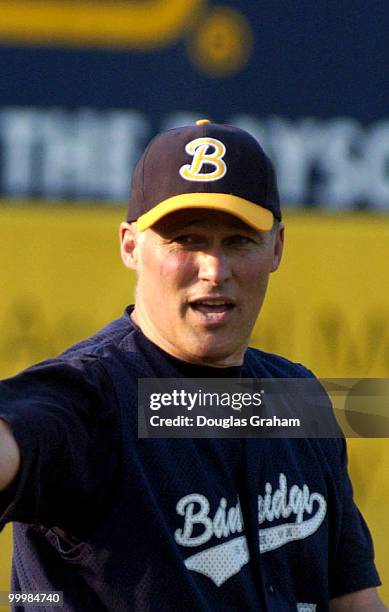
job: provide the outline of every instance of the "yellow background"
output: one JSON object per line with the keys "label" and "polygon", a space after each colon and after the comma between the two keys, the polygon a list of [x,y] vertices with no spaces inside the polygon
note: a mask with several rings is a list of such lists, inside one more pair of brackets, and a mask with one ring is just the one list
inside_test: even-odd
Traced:
{"label": "yellow background", "polygon": [[[281,269],[272,277],[267,300],[253,334],[253,345],[279,353],[305,364],[321,377],[388,377],[389,349],[389,293],[387,287],[387,267],[389,259],[389,219],[383,216],[348,215],[340,216],[289,214],[286,218],[286,249]],[[73,342],[92,333],[111,319],[120,316],[124,306],[132,300],[134,276],[122,266],[119,257],[117,228],[124,215],[123,210],[92,207],[76,208],[53,205],[49,208],[18,205],[0,207],[0,376],[5,377],[38,360],[54,355]],[[380,594],[389,604],[389,526],[387,521],[389,502],[389,440],[372,440],[352,439],[349,443],[350,467],[357,501],[370,526],[375,542],[377,562],[384,586]],[[0,590],[7,590],[10,567],[10,527],[0,537]]]}

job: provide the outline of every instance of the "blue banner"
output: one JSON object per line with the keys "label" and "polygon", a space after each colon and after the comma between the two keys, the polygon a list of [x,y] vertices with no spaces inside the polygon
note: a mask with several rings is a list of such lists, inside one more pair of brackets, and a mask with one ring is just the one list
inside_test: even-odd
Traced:
{"label": "blue banner", "polygon": [[126,200],[132,167],[150,137],[163,128],[193,121],[201,117],[242,126],[259,138],[277,167],[282,198],[288,206],[319,206],[329,209],[389,209],[389,140],[387,60],[389,56],[389,5],[383,0],[347,3],[280,0],[259,2],[195,0],[70,1],[0,0],[0,64],[1,84],[0,107],[0,194],[7,197],[117,201]]}

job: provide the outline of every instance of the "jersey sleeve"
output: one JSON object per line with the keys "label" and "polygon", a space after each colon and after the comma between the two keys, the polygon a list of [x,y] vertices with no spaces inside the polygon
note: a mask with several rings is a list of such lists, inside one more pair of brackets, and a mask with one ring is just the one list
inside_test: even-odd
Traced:
{"label": "jersey sleeve", "polygon": [[8,522],[12,521],[61,527],[77,535],[78,531],[91,526],[91,516],[99,515],[99,510],[104,508],[107,496],[114,480],[119,446],[115,397],[108,377],[97,358],[77,357],[68,360],[52,359],[32,367],[14,377],[0,382],[0,417],[8,423],[18,444],[21,455],[21,467],[16,480],[9,489],[0,494],[0,529]]}
{"label": "jersey sleeve", "polygon": [[341,465],[342,499],[343,510],[341,520],[340,535],[335,554],[335,563],[332,569],[332,586],[330,596],[332,598],[368,588],[380,586],[381,582],[374,561],[374,550],[371,535],[364,519],[353,499],[353,491],[347,468],[347,452],[345,440],[339,440],[341,447]]}

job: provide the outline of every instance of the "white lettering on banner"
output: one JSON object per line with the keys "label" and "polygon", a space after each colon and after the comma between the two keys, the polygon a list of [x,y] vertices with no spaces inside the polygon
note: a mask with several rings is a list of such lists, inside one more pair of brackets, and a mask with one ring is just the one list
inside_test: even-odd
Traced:
{"label": "white lettering on banner", "polygon": [[[274,489],[269,481],[265,485],[265,495],[258,495],[258,524],[271,523],[279,518],[288,519],[292,514],[295,518],[295,522],[288,522],[269,527],[262,526],[259,530],[259,547],[261,553],[269,552],[295,540],[305,539],[317,531],[325,518],[327,506],[325,498],[318,492],[311,492],[305,483],[302,488],[295,484],[288,488],[286,475],[280,473],[278,488]],[[185,547],[196,547],[207,543],[214,537],[220,540],[236,533],[240,533],[244,530],[243,519],[239,499],[236,505],[229,508],[225,497],[221,498],[213,519],[210,516],[210,504],[207,497],[196,492],[181,498],[176,505],[177,514],[184,517],[184,527],[175,531],[175,539],[178,544]],[[188,569],[207,575],[218,586],[237,573],[249,560],[246,536],[242,535],[192,555],[185,560],[185,564]],[[304,515],[311,516],[304,520]]]}
{"label": "white lettering on banner", "polygon": [[388,210],[389,204],[389,183],[388,176],[389,154],[389,121],[381,121],[373,126],[367,144],[365,155],[367,166],[367,172],[370,176],[369,187],[371,194],[371,200],[379,208]]}
{"label": "white lettering on banner", "polygon": [[36,120],[37,113],[32,110],[21,110],[5,109],[1,114],[1,136],[3,153],[2,158],[2,179],[3,183],[2,188],[7,194],[20,195],[28,194],[32,195],[35,191],[33,167],[34,147],[34,143],[37,137],[38,130]]}
{"label": "white lettering on banner", "polygon": [[272,117],[259,120],[251,115],[234,115],[228,122],[248,131],[258,138],[274,162],[276,168],[280,192],[283,200],[297,206],[315,203],[324,209],[348,210],[360,204],[374,208],[389,209],[389,174],[387,170],[389,155],[389,122],[381,121],[366,127],[349,117],[322,120],[312,117],[291,121],[283,117]]}
{"label": "white lettering on banner", "polygon": [[[0,180],[0,193],[13,196],[38,196],[57,199],[68,198],[126,201],[129,189],[129,178],[136,162],[152,134],[152,122],[144,113],[136,110],[102,110],[83,108],[72,111],[59,108],[26,108],[11,107],[0,110],[0,154],[3,162]],[[245,129],[258,138],[275,163],[282,200],[292,206],[314,204],[324,209],[348,210],[361,205],[382,210],[389,210],[389,121],[381,121],[365,126],[349,116],[324,120],[313,117],[305,117],[295,120],[274,116],[259,119],[252,115],[240,114],[227,118],[226,122]],[[162,129],[193,123],[200,114],[178,112],[167,116],[162,121]]]}
{"label": "white lettering on banner", "polygon": [[327,208],[335,208],[334,202],[338,203],[336,207],[341,203],[341,208],[347,209],[351,208],[353,202],[364,199],[366,186],[364,182],[367,177],[365,176],[366,164],[362,156],[365,137],[359,124],[351,119],[337,119],[326,122],[325,129],[321,126],[316,126],[316,133],[319,128],[322,135],[322,148],[316,161],[317,172],[323,176],[317,181],[313,189],[313,198]]}
{"label": "white lettering on banner", "polygon": [[130,176],[140,150],[150,134],[150,126],[142,113],[135,111],[98,111],[91,109],[81,109],[72,112],[61,109],[29,110],[15,108],[4,110],[0,115],[0,138],[3,161],[2,183],[0,190],[6,194],[24,196],[38,195],[56,199],[71,197],[85,199],[127,200]]}

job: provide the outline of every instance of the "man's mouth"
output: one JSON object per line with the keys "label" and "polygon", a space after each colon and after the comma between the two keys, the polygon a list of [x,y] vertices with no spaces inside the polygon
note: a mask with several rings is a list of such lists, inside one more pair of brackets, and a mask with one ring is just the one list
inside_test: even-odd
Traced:
{"label": "man's mouth", "polygon": [[223,313],[228,311],[234,308],[234,303],[231,301],[223,299],[198,299],[190,302],[190,307],[194,310],[203,314],[208,315]]}

